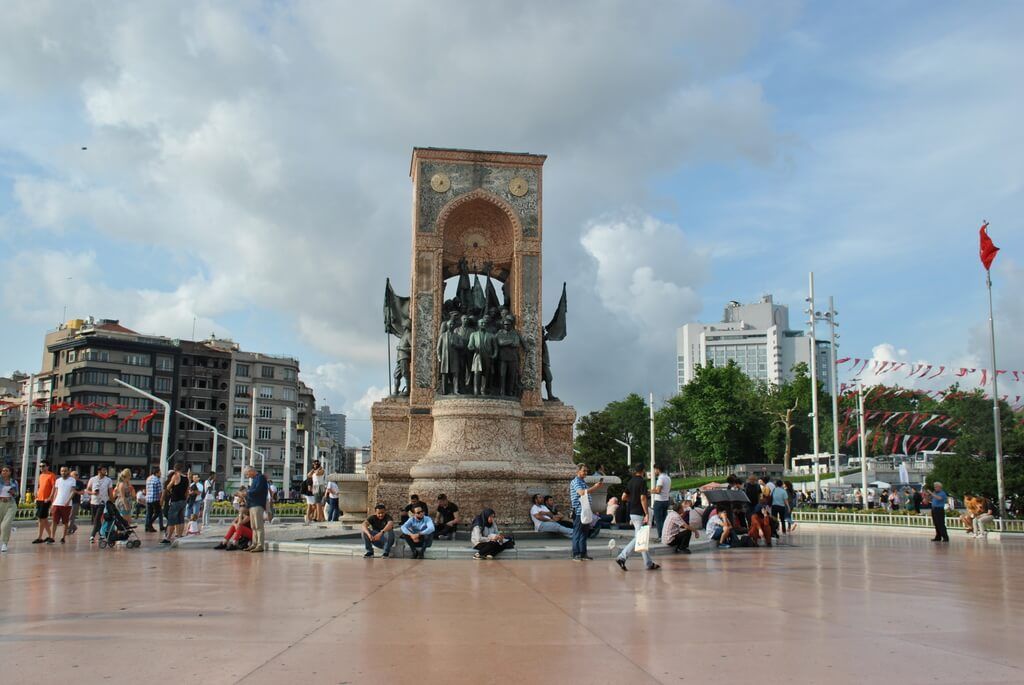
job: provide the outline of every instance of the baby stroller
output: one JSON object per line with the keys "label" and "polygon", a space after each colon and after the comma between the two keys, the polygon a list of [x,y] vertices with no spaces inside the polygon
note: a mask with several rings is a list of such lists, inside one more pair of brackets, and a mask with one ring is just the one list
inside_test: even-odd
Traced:
{"label": "baby stroller", "polygon": [[126,548],[137,548],[141,546],[141,541],[135,532],[135,526],[128,523],[118,511],[113,501],[106,501],[104,512],[104,523],[100,533],[99,548],[114,548],[118,542],[124,542]]}

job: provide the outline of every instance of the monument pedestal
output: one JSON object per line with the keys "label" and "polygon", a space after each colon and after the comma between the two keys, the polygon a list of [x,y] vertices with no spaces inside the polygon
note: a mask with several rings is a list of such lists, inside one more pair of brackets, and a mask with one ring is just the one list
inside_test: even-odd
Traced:
{"label": "monument pedestal", "polygon": [[[390,398],[375,404],[372,410],[374,433],[372,458],[367,470],[370,475],[370,501],[383,501],[393,513],[407,503],[409,494],[416,493],[433,508],[439,492],[458,504],[464,521],[469,522],[483,507],[495,509],[501,524],[523,526],[529,525],[530,499],[534,493],[553,494],[564,507],[568,500],[568,484],[573,475],[572,428],[576,415],[574,409],[559,402],[546,402],[541,409],[524,409],[518,400],[453,396],[437,397],[428,413],[419,413],[400,398]],[[406,438],[400,446],[396,441],[403,432]]]}

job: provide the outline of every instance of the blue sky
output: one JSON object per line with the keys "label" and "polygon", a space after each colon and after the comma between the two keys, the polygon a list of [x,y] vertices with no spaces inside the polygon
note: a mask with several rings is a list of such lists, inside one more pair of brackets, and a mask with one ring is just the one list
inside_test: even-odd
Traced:
{"label": "blue sky", "polygon": [[[716,320],[727,300],[752,301],[769,292],[792,308],[795,327],[809,271],[815,270],[819,297],[836,296],[842,326],[841,355],[985,366],[985,288],[977,254],[977,227],[986,218],[1001,252],[994,270],[1001,367],[1024,369],[1020,225],[1024,195],[1021,68],[1024,6],[1014,3],[650,3],[578,2],[508,6],[459,3],[377,3],[356,15],[341,4],[284,3],[220,6],[203,3],[81,4],[14,2],[0,30],[0,322],[4,332],[0,372],[38,367],[43,334],[63,313],[112,317],[146,333],[188,337],[195,317],[199,334],[229,335],[248,349],[295,355],[323,401],[363,418],[387,381],[378,291],[387,276],[404,292],[409,279],[409,154],[415,145],[545,152],[545,303],[553,308],[563,279],[569,283],[570,337],[552,348],[558,395],[586,412],[633,391],[667,397],[674,385],[674,329],[689,320]],[[353,441],[367,440],[366,423],[352,422]]]}

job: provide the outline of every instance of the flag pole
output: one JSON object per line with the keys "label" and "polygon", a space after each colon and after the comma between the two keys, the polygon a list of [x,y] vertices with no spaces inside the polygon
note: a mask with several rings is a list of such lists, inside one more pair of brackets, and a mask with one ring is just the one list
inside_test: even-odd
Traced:
{"label": "flag pole", "polygon": [[999,501],[1000,523],[1000,531],[1006,517],[1003,470],[1000,406],[999,402],[994,324],[993,309],[992,284],[990,270],[986,268],[986,283],[988,291],[990,336],[992,367],[991,375],[992,379],[993,410],[997,487]]}

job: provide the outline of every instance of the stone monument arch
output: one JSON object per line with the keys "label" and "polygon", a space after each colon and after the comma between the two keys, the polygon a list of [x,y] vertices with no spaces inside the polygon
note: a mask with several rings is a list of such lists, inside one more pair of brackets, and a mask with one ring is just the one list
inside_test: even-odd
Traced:
{"label": "stone monument arch", "polygon": [[[494,507],[505,522],[528,523],[529,496],[535,492],[553,492],[564,499],[572,469],[572,429],[576,411],[560,402],[542,400],[542,170],[546,155],[430,148],[414,148],[410,171],[413,187],[411,300],[409,310],[411,345],[409,396],[392,396],[373,405],[372,458],[368,466],[370,501],[383,501],[393,510],[403,505],[412,492],[430,502],[443,491],[471,516],[484,506]],[[507,305],[522,345],[519,354],[519,390],[514,397],[439,394],[438,339],[445,313],[444,282],[466,270],[480,275],[485,269],[503,285]]]}

